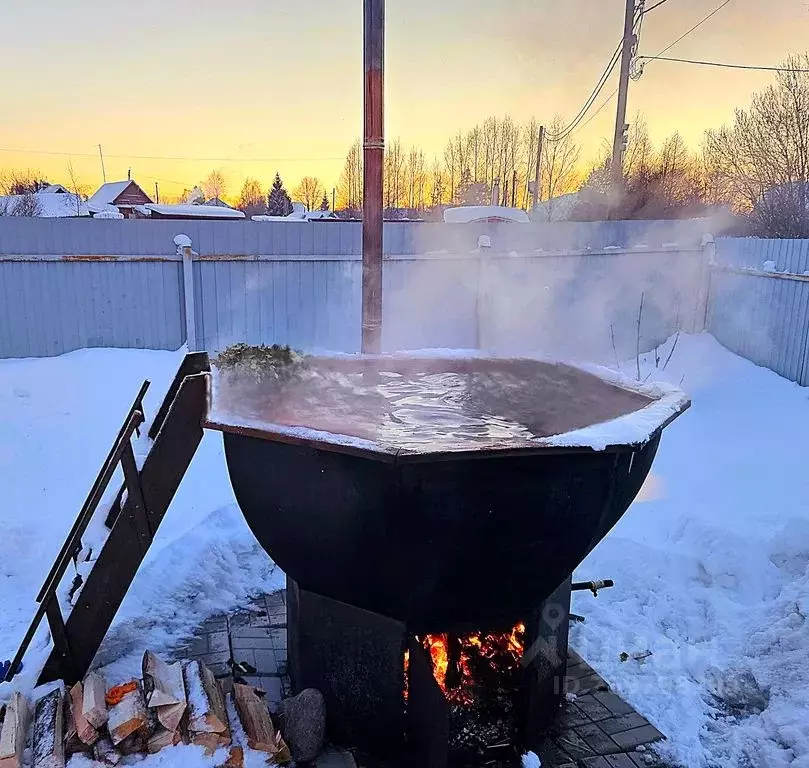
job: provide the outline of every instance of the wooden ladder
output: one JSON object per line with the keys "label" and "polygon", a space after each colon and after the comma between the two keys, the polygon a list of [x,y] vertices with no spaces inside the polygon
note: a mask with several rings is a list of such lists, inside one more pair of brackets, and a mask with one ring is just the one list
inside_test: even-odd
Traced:
{"label": "wooden ladder", "polygon": [[[142,400],[149,386],[148,380],[142,385],[66,540],[37,597],[38,609],[4,678],[8,682],[15,676],[44,616],[48,619],[53,649],[39,676],[38,685],[61,678],[69,685],[84,677],[128,590],[203,436],[202,424],[207,408],[209,361],[206,353],[192,353],[185,356],[147,434],[153,442],[140,470],[137,466],[131,439],[145,420]],[[106,518],[110,531],[80,589],[66,621],[59,603],[57,590],[71,561],[76,564],[83,549],[82,538],[119,464],[125,479]]]}

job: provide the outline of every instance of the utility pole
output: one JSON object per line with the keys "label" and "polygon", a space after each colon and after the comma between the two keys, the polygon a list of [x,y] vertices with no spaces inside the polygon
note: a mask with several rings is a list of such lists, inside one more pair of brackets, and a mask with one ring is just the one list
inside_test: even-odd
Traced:
{"label": "utility pole", "polygon": [[159,204],[159,192],[158,183],[159,182],[155,181],[155,202]]}
{"label": "utility pole", "polygon": [[332,194],[332,212],[335,212],[336,208],[336,189],[337,188],[333,187]]}
{"label": "utility pole", "polygon": [[383,192],[384,130],[384,74],[385,0],[364,0],[364,131],[362,288],[362,353],[377,354],[381,353],[382,319]]}
{"label": "utility pole", "polygon": [[626,121],[627,102],[631,63],[635,41],[634,30],[635,0],[626,0],[623,36],[617,108],[611,163],[611,185],[613,204],[617,202],[617,198],[623,185],[623,155],[625,148],[625,141],[628,128]]}
{"label": "utility pole", "polygon": [[545,131],[544,125],[539,126],[536,167],[535,176],[535,182],[533,205],[534,210],[536,210],[540,201],[541,170],[541,166],[543,150]]}
{"label": "utility pole", "polygon": [[102,145],[98,143],[98,147],[101,164],[103,182],[106,183],[106,176],[104,162],[102,149]]}

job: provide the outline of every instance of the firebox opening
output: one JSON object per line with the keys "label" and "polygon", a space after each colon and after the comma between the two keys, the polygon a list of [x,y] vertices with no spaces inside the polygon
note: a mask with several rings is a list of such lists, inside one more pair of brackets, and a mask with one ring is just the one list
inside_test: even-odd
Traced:
{"label": "firebox opening", "polygon": [[[525,706],[525,672],[521,663],[525,639],[525,625],[521,622],[509,630],[484,634],[479,632],[463,635],[448,633],[422,635],[415,638],[431,664],[433,677],[447,704],[449,721],[447,758],[450,765],[488,764],[512,764],[519,753]],[[409,658],[405,657],[405,666],[409,669]]]}

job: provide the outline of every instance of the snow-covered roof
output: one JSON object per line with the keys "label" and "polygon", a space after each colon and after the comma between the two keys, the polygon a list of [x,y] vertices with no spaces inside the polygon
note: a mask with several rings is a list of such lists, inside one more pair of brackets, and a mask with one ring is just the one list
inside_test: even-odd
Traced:
{"label": "snow-covered roof", "polygon": [[186,218],[204,218],[208,217],[223,218],[241,219],[245,218],[245,214],[241,211],[230,208],[211,205],[177,204],[158,204],[150,203],[143,206],[146,210],[165,216],[178,216]]}
{"label": "snow-covered roof", "polygon": [[101,206],[113,204],[116,198],[125,191],[128,186],[133,182],[130,180],[122,180],[124,181],[106,182],[89,198],[88,203]]}
{"label": "snow-covered roof", "polygon": [[228,208],[232,209],[234,207],[217,197],[213,197],[200,204],[207,206],[213,206],[223,208]]}
{"label": "snow-covered roof", "polygon": [[449,223],[468,223],[494,221],[502,221],[520,223],[529,223],[528,215],[520,209],[502,206],[463,206],[461,207],[449,208],[444,211],[444,222]]}
{"label": "snow-covered roof", "polygon": [[19,195],[0,196],[0,211],[8,215],[14,215],[15,208],[28,202],[28,197],[35,201],[37,210],[36,216],[48,218],[63,218],[89,215],[89,209],[86,203],[82,201],[75,195],[71,193],[39,192],[31,196]]}
{"label": "snow-covered roof", "polygon": [[62,194],[69,193],[69,190],[61,184],[50,184],[40,190],[39,189],[39,193],[58,193]]}
{"label": "snow-covered roof", "polygon": [[258,222],[282,222],[305,223],[309,220],[298,216],[293,213],[288,216],[257,215],[252,216],[251,219]]}

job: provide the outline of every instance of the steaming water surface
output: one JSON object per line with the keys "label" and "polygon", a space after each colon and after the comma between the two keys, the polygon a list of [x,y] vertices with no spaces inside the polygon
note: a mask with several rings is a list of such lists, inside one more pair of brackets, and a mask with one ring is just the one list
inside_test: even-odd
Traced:
{"label": "steaming water surface", "polygon": [[286,381],[259,381],[235,370],[219,374],[216,381],[213,419],[223,423],[260,425],[271,433],[274,425],[289,428],[305,428],[327,433],[373,441],[387,448],[410,452],[466,450],[531,446],[537,439],[620,416],[648,404],[649,399],[614,386],[576,368],[533,361],[503,361],[476,371],[472,365],[448,365],[462,370],[401,371],[369,368],[358,371],[309,369]]}

